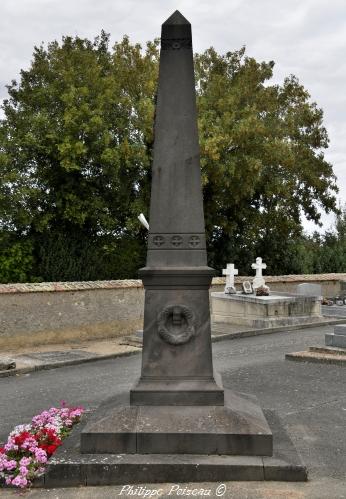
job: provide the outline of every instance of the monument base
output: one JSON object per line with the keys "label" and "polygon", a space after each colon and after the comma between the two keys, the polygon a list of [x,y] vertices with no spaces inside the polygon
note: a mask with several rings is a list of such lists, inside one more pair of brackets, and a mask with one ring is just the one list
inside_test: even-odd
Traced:
{"label": "monument base", "polygon": [[81,453],[87,453],[166,454],[212,454],[227,455],[268,456],[272,455],[272,434],[261,409],[255,397],[236,393],[225,390],[225,406],[219,406],[117,406],[108,411],[108,416],[99,416],[95,422],[91,422],[81,433]]}
{"label": "monument base", "polygon": [[326,346],[336,347],[344,349],[346,349],[346,325],[337,325],[339,326],[335,326],[334,331],[333,333],[326,333],[325,336],[325,342]]}
{"label": "monument base", "polygon": [[214,378],[200,379],[175,380],[162,380],[140,379],[135,387],[130,390],[130,405],[145,406],[211,406],[215,405],[224,406],[224,392],[222,385],[221,377],[215,372]]}
{"label": "monument base", "polygon": [[276,293],[269,296],[260,296],[240,294],[229,295],[221,292],[215,292],[211,294],[212,300],[212,321],[215,323],[224,323],[240,325],[244,325],[257,328],[269,328],[273,327],[318,322],[322,319],[320,298],[316,296],[301,296],[292,294]]}
{"label": "monument base", "polygon": [[[75,428],[70,436],[49,461],[46,473],[36,485],[49,488],[82,486],[144,484],[157,483],[217,482],[232,481],[261,481],[265,480],[288,481],[307,481],[307,471],[300,459],[290,439],[276,414],[271,411],[266,411],[265,418],[269,423],[274,440],[273,456],[218,455],[194,454],[137,454],[128,454],[120,452],[110,453],[80,453],[81,432],[85,432],[91,423],[87,423],[85,429],[81,429],[82,423]],[[129,409],[136,411],[137,407],[129,407]]]}
{"label": "monument base", "polygon": [[337,347],[337,348],[346,349],[346,335],[339,335],[335,333],[326,333],[325,336],[325,342],[326,346]]}

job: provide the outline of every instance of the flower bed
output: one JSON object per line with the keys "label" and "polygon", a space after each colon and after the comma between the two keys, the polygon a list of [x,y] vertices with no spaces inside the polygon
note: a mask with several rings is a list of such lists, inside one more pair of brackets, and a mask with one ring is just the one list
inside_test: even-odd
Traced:
{"label": "flower bed", "polygon": [[0,448],[0,480],[7,485],[22,488],[29,487],[34,479],[44,473],[47,461],[50,457],[62,443],[62,441],[70,432],[73,426],[80,421],[81,416],[84,411],[82,407],[66,407],[63,401],[60,408],[53,407],[32,418],[31,424],[17,426],[10,434],[5,445]]}

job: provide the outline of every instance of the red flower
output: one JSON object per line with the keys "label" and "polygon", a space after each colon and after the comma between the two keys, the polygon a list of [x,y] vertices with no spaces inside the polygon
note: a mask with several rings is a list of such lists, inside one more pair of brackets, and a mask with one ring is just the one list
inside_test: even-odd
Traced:
{"label": "red flower", "polygon": [[42,428],[42,429],[38,431],[35,437],[38,443],[38,447],[41,448],[47,452],[48,456],[51,456],[56,450],[59,445],[61,445],[62,441],[57,435],[53,429]]}
{"label": "red flower", "polygon": [[53,454],[56,450],[57,449],[57,445],[48,445],[47,448],[47,453],[49,456]]}
{"label": "red flower", "polygon": [[14,438],[14,443],[19,446],[21,446],[27,438],[29,438],[32,436],[31,433],[27,432],[28,431],[24,431],[19,434],[19,435]]}
{"label": "red flower", "polygon": [[0,454],[6,453],[5,452],[5,451],[4,447],[0,447]]}

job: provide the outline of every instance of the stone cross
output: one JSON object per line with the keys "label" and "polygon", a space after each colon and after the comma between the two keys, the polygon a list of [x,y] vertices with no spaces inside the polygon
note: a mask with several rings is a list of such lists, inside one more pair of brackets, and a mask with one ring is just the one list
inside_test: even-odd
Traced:
{"label": "stone cross", "polygon": [[253,288],[255,289],[257,288],[265,285],[265,281],[262,274],[262,270],[267,268],[267,265],[264,263],[262,263],[262,259],[261,257],[257,257],[256,259],[256,263],[255,263],[251,265],[252,269],[256,270],[256,275],[254,279],[253,280]]}
{"label": "stone cross", "polygon": [[228,288],[235,289],[234,278],[238,273],[238,269],[234,268],[234,264],[227,264],[227,265],[226,269],[223,269],[223,273],[226,277],[226,282],[224,291],[225,293],[229,293],[230,292]]}

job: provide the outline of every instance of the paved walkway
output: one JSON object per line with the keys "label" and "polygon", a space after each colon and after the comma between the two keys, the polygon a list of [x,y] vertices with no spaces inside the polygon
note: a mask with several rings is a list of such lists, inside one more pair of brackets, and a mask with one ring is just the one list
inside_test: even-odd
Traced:
{"label": "paved walkway", "polygon": [[5,377],[18,374],[23,374],[38,370],[49,369],[99,360],[131,355],[141,351],[141,345],[135,346],[124,344],[124,339],[120,338],[93,341],[87,341],[75,343],[53,344],[24,348],[20,350],[11,350],[1,352],[1,357],[13,359],[16,363],[16,369],[13,369],[0,371],[0,377]]}
{"label": "paved walkway", "polygon": [[[14,360],[17,368],[13,369],[0,370],[0,378],[41,370],[50,369],[100,360],[132,355],[141,351],[142,341],[142,334],[138,332],[130,336],[91,341],[82,341],[74,343],[53,344],[25,347],[19,350],[15,350],[1,351],[0,358],[6,358]],[[224,324],[214,324],[212,329],[212,341],[216,342],[228,339],[233,339],[278,333],[284,331],[289,331],[311,327],[315,328],[317,324],[310,324],[302,326],[287,326],[272,328],[265,328],[259,329],[236,325]],[[330,325],[346,322],[346,318],[339,317],[324,318],[321,324]]]}
{"label": "paved walkway", "polygon": [[[311,345],[324,345],[324,333],[334,330],[332,326],[325,326],[238,339],[213,344],[214,368],[221,373],[225,387],[243,392],[256,394],[262,407],[274,411],[280,418],[309,470],[309,483],[249,482],[227,482],[225,497],[235,499],[260,499],[265,498],[286,499],[346,499],[346,371],[344,367],[291,362],[285,361],[285,354],[306,348]],[[128,391],[140,373],[140,355],[133,356],[95,362],[0,379],[0,442],[4,440],[14,425],[28,422],[33,415],[63,399],[72,404],[80,404],[93,411],[99,404],[112,395]],[[86,498],[140,497],[141,496],[121,494],[121,487],[103,487],[94,489],[33,490],[26,495],[29,499]],[[144,484],[156,490],[162,489],[155,497],[188,497],[170,492],[171,488],[169,484],[151,486]],[[216,497],[216,487],[220,484],[186,484],[190,488],[208,488],[212,491],[210,497]],[[0,494],[1,499],[18,497],[15,492],[2,490]]]}

